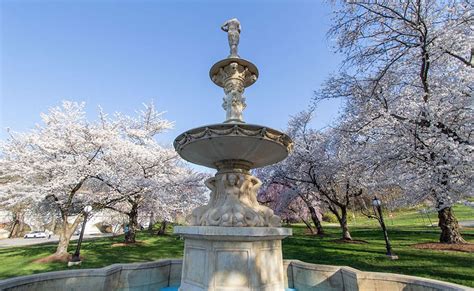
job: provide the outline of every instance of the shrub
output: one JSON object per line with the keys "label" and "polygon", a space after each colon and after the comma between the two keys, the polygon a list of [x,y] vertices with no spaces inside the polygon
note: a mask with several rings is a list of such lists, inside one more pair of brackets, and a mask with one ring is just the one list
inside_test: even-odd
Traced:
{"label": "shrub", "polygon": [[337,217],[332,213],[328,212],[327,212],[322,215],[322,219],[324,222],[333,223],[338,223]]}

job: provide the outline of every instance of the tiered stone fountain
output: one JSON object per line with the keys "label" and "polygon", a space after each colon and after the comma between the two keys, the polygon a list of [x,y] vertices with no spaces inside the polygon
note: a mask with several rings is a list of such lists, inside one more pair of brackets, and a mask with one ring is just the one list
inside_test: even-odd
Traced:
{"label": "tiered stone fountain", "polygon": [[[240,24],[235,18],[224,23],[223,30],[228,31],[231,54],[228,58],[218,62],[211,68],[210,75],[213,82],[224,89],[225,94],[223,106],[228,116],[224,123],[205,126],[187,131],[176,138],[174,145],[178,153],[186,160],[218,170],[215,176],[205,181],[211,192],[208,205],[196,208],[189,217],[189,227],[175,227],[174,232],[185,238],[185,252],[182,270],[180,290],[185,291],[209,290],[216,291],[283,291],[287,279],[290,290],[446,290],[459,291],[473,289],[463,286],[424,278],[394,274],[359,271],[353,268],[310,264],[295,260],[287,260],[283,268],[281,239],[290,235],[292,230],[280,227],[280,218],[274,215],[271,209],[258,204],[256,194],[262,182],[250,174],[250,169],[272,164],[284,159],[292,149],[292,141],[285,134],[267,127],[243,123],[242,112],[245,107],[244,90],[258,79],[258,69],[251,63],[240,58],[237,53],[240,30]],[[159,290],[174,290],[179,278],[181,260],[160,260],[162,261],[128,264],[114,264],[105,268],[51,272],[13,278],[0,281],[0,290]]]}
{"label": "tiered stone fountain", "polygon": [[268,127],[244,123],[242,112],[246,106],[243,94],[245,88],[251,86],[258,79],[258,70],[254,64],[239,57],[237,51],[241,29],[238,19],[230,19],[221,28],[228,33],[230,52],[229,57],[214,64],[209,72],[213,82],[224,89],[223,107],[226,112],[226,120],[222,123],[204,126],[189,130],[178,136],[174,142],[174,147],[181,157],[190,162],[212,168],[217,169],[215,176],[207,180],[206,185],[211,189],[209,204],[195,209],[187,219],[190,226],[175,227],[174,232],[185,238],[185,248],[180,291],[194,290],[284,290],[284,278],[281,245],[281,240],[291,234],[291,229],[280,228],[280,218],[269,208],[258,203],[256,196],[262,182],[250,173],[251,169],[273,164],[285,159],[292,148],[292,142],[288,135]]}

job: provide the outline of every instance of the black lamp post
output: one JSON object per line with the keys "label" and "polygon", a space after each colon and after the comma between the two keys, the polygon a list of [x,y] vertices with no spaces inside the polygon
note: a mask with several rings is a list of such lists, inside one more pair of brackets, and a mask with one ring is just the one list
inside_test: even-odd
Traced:
{"label": "black lamp post", "polygon": [[386,254],[392,259],[398,259],[398,257],[394,255],[393,256],[391,245],[388,236],[387,230],[384,222],[383,215],[381,207],[382,202],[375,196],[372,202],[373,208],[374,206],[374,211],[383,231],[385,241],[387,253]]}
{"label": "black lamp post", "polygon": [[75,252],[72,256],[71,260],[70,261],[71,264],[68,265],[71,265],[80,264],[81,260],[80,259],[80,249],[82,242],[85,229],[85,226],[87,221],[88,215],[91,211],[92,210],[92,206],[88,205],[86,206],[85,206],[83,210],[84,214],[84,220],[83,218],[82,228],[79,237],[77,245]]}

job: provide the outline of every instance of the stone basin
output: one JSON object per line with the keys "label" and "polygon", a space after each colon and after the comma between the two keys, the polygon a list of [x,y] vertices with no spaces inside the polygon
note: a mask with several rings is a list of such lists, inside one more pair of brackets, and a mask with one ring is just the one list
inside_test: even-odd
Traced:
{"label": "stone basin", "polygon": [[276,163],[286,158],[293,146],[291,139],[285,134],[277,130],[265,126],[241,123],[222,123],[211,125],[203,126],[186,131],[177,137],[174,142],[174,146],[176,150],[183,159],[193,163],[212,168],[219,169],[219,165],[224,161],[242,161],[249,169],[262,167]]}
{"label": "stone basin", "polygon": [[[168,259],[159,261],[127,264],[116,264],[97,269],[83,269],[49,272],[0,280],[0,290],[11,291],[52,290],[58,291],[81,290],[108,291],[114,290],[125,291],[150,290],[165,291],[176,290],[181,283],[182,261]],[[446,282],[426,278],[387,273],[369,272],[360,271],[349,267],[321,265],[305,263],[297,260],[283,260],[283,266],[284,278],[286,290],[307,291],[337,291],[341,290],[350,291],[378,290],[429,291],[461,291],[474,290],[468,287]]]}

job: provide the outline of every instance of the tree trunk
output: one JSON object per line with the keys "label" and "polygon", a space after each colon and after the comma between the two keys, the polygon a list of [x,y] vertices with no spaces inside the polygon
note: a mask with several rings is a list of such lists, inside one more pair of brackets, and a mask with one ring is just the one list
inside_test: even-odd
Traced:
{"label": "tree trunk", "polygon": [[9,234],[8,238],[12,238],[17,236],[18,225],[19,223],[18,219],[15,218]]}
{"label": "tree trunk", "polygon": [[315,232],[309,221],[305,220],[304,218],[300,217],[303,222],[306,226],[312,235],[316,233]]}
{"label": "tree trunk", "polygon": [[340,225],[342,232],[342,239],[345,240],[352,240],[352,238],[348,227],[347,220],[347,206],[342,206],[338,207],[342,210],[340,215],[337,210],[333,207],[329,207],[329,209],[336,217]]}
{"label": "tree trunk", "polygon": [[10,238],[15,237],[21,237],[26,234],[25,233],[25,226],[27,225],[25,222],[24,212],[20,211],[16,211],[14,214],[14,221],[10,233],[8,237]]}
{"label": "tree trunk", "polygon": [[150,216],[149,220],[148,231],[151,233],[153,230],[153,226],[155,221],[154,220],[154,212],[152,212],[154,211],[150,212]]}
{"label": "tree trunk", "polygon": [[455,244],[460,243],[466,243],[461,234],[459,228],[458,222],[453,212],[451,207],[447,207],[438,211],[438,215],[439,221],[438,225],[441,229],[440,242],[443,243]]}
{"label": "tree trunk", "polygon": [[131,211],[127,214],[129,218],[128,231],[125,235],[125,243],[135,243],[136,241],[136,233],[138,226],[138,204],[134,203],[132,205]]}
{"label": "tree trunk", "polygon": [[324,235],[324,232],[320,221],[316,211],[314,207],[312,206],[308,206],[308,207],[310,211],[311,218],[313,222],[316,227],[317,231],[317,234],[321,236]]}
{"label": "tree trunk", "polygon": [[68,223],[67,219],[67,215],[63,215],[62,218],[62,223],[61,228],[59,233],[60,235],[58,245],[56,251],[54,255],[57,256],[64,256],[68,255],[68,249],[72,235],[79,224],[83,219],[82,215],[78,215],[72,224]]}
{"label": "tree trunk", "polygon": [[159,229],[157,233],[157,235],[165,235],[166,233],[166,229],[168,222],[165,220],[163,220]]}
{"label": "tree trunk", "polygon": [[24,230],[25,226],[23,214],[21,211],[18,211],[14,213],[14,222],[10,232],[9,237],[10,238],[20,237],[24,235]]}
{"label": "tree trunk", "polygon": [[64,231],[63,228],[60,232],[59,242],[55,253],[54,255],[59,256],[64,256],[68,254],[68,247],[70,242],[72,231],[70,234],[68,231]]}
{"label": "tree trunk", "polygon": [[350,234],[347,221],[347,211],[346,207],[341,207],[341,219],[340,223],[342,230],[342,239],[345,240],[352,240],[351,234]]}

